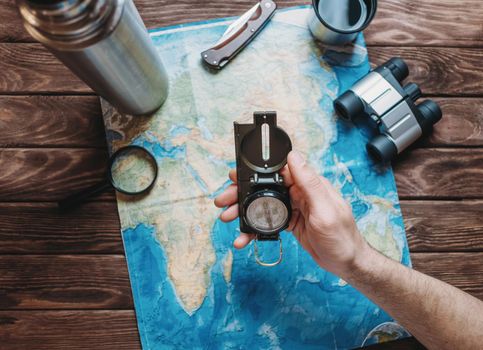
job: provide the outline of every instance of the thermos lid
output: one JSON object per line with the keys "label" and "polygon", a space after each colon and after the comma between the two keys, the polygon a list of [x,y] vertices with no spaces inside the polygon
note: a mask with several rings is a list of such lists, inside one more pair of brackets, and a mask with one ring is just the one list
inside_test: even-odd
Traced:
{"label": "thermos lid", "polygon": [[98,42],[110,34],[116,27],[119,22],[124,8],[125,0],[17,0],[18,5],[23,19],[24,25],[29,34],[38,41],[47,46],[56,50],[75,50],[82,49]]}

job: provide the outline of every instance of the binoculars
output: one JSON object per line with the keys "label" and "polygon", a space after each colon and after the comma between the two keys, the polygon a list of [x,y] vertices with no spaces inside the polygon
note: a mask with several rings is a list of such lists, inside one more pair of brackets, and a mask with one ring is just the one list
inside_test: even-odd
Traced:
{"label": "binoculars", "polygon": [[334,101],[334,107],[337,114],[343,119],[351,121],[359,117],[367,117],[371,124],[379,130],[379,134],[368,143],[366,147],[368,152],[377,162],[389,162],[402,152],[423,135],[427,135],[432,131],[433,127],[442,117],[442,112],[439,106],[432,100],[426,100],[419,104],[415,102],[423,95],[418,85],[411,83],[403,86],[401,82],[409,76],[409,70],[407,64],[400,58],[393,58],[374,70],[354,84],[352,88],[344,93]]}

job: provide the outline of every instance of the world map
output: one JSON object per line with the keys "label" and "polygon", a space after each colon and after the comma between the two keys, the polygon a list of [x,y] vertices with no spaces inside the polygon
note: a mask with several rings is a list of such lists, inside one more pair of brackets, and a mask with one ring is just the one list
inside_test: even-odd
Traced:
{"label": "world map", "polygon": [[[284,253],[282,264],[272,268],[262,267],[255,262],[252,245],[237,252],[232,244],[239,231],[238,222],[222,223],[218,218],[220,211],[213,204],[214,197],[230,184],[227,174],[235,165],[233,121],[251,123],[254,110],[277,110],[278,123],[290,136],[293,144],[322,175],[326,176],[351,204],[360,231],[373,247],[395,260],[410,266],[410,258],[392,168],[373,163],[366,154],[365,145],[374,132],[362,123],[355,124],[338,120],[332,108],[333,100],[369,71],[368,55],[362,35],[352,44],[341,47],[324,47],[313,40],[306,26],[309,7],[297,7],[279,11],[258,37],[221,71],[213,72],[201,63],[200,54],[219,39],[233,18],[161,28],[150,33],[169,75],[170,85],[169,97],[161,109],[151,116],[135,117],[119,113],[103,100],[103,111],[110,153],[128,144],[141,145],[155,155],[159,168],[158,178],[149,195],[134,197],[117,194],[118,209],[141,341],[144,349],[347,349],[407,336],[407,332],[399,326],[382,310],[338,277],[319,268],[289,233],[282,233]],[[143,167],[130,166],[130,176],[143,176]]]}

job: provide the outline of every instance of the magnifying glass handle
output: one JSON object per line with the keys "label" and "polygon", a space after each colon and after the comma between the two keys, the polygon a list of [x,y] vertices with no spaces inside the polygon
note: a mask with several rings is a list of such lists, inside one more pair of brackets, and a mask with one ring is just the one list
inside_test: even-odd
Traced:
{"label": "magnifying glass handle", "polygon": [[69,196],[59,202],[58,205],[61,211],[67,211],[72,209],[76,207],[89,198],[96,196],[100,194],[108,189],[112,187],[112,186],[107,180],[91,187]]}

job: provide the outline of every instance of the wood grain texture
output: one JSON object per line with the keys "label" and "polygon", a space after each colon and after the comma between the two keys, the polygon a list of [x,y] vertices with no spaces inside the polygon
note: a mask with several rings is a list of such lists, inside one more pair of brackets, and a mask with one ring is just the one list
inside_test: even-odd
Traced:
{"label": "wood grain texture", "polygon": [[20,44],[4,43],[0,45],[0,70],[2,73],[0,76],[0,93],[13,93],[28,94],[29,92],[42,93],[60,92],[69,93],[92,93],[92,91],[40,44]]}
{"label": "wood grain texture", "polygon": [[15,1],[7,0],[0,0],[0,42],[32,41],[34,39],[24,30],[20,16],[20,15],[16,6]]}
{"label": "wood grain texture", "polygon": [[[105,136],[100,107],[98,98],[94,96],[0,96],[0,147],[106,147]],[[436,126],[430,137],[423,138],[416,146],[421,147],[483,146],[483,98],[459,98],[447,97],[433,99],[442,106],[444,117]]]}
{"label": "wood grain texture", "polygon": [[0,257],[0,309],[125,309],[133,307],[131,292],[126,262],[123,256],[104,255],[40,256],[30,255],[24,256],[6,255]]}
{"label": "wood grain texture", "polygon": [[[483,28],[481,24],[481,19],[483,15],[483,3],[478,0],[466,0],[463,6],[461,1],[455,0],[426,0],[422,2],[418,2],[411,0],[388,0],[379,2],[377,15],[373,22],[366,31],[367,40],[370,44],[381,45],[414,45],[483,46]],[[174,2],[167,0],[135,0],[138,9],[148,28],[152,28],[183,23],[223,17],[238,16],[252,6],[253,0],[238,0],[227,2],[183,0]],[[29,42],[34,41],[23,28],[13,1],[7,0],[0,0],[0,42]],[[279,8],[312,3],[309,1],[295,1],[277,0]]]}
{"label": "wood grain texture", "polygon": [[411,252],[426,251],[483,251],[483,201],[401,201],[401,207],[405,224],[409,246]]}
{"label": "wood grain texture", "polygon": [[483,149],[418,149],[405,152],[395,164],[394,169],[398,192],[401,198],[409,197],[414,198],[420,197],[433,198],[483,198]]}
{"label": "wood grain texture", "polygon": [[[483,66],[481,62],[481,49],[475,48],[386,47],[370,47],[369,52],[372,62],[379,65],[394,56],[400,56],[406,60],[410,67],[411,79],[420,84],[424,93],[435,95],[483,96],[483,90]],[[30,94],[35,93],[93,93],[90,89],[39,44],[20,44],[0,43],[0,70],[4,73],[0,77],[0,93]]]}
{"label": "wood grain texture", "polygon": [[3,170],[0,174],[0,199],[21,201],[38,200],[56,201],[76,192],[96,184],[103,179],[107,166],[107,150],[101,149],[0,149],[0,164]]}
{"label": "wood grain texture", "polygon": [[94,96],[0,96],[0,147],[47,147],[51,146],[70,147],[106,147],[103,122],[98,98]]}
{"label": "wood grain texture", "polygon": [[141,349],[134,312],[130,310],[111,310],[107,311],[0,311],[0,343],[3,350],[23,350],[28,349],[47,350],[60,349],[65,350],[106,349],[121,350]]}
{"label": "wood grain texture", "polygon": [[[94,202],[86,204],[67,214],[59,214],[55,203],[0,203],[0,254],[108,254],[124,254],[120,231],[116,202]],[[401,201],[401,208],[403,213],[409,245],[411,252],[476,251],[483,252],[483,201]]]}
{"label": "wood grain texture", "polygon": [[[66,196],[95,184],[103,179],[107,164],[107,152],[103,149],[68,149],[0,149],[0,168],[4,169],[0,174],[0,202],[17,201],[58,201]],[[408,150],[395,165],[395,173],[399,194],[403,198],[483,198],[483,149],[431,149]],[[113,190],[100,198],[107,199],[113,199]]]}
{"label": "wood grain texture", "polygon": [[420,84],[422,90],[424,94],[438,95],[479,96],[483,93],[483,73],[482,54],[481,49],[467,48],[451,48],[395,47],[369,47],[369,54],[370,60],[373,65],[378,65],[395,56],[401,57],[408,63],[410,75],[406,82],[412,81]]}
{"label": "wood grain texture", "polygon": [[95,202],[93,203],[86,203],[72,212],[60,214],[55,203],[0,203],[0,254],[70,254],[75,253],[82,254],[91,253],[124,254],[116,202]]}
{"label": "wood grain texture", "polygon": [[476,297],[483,300],[483,253],[413,253],[412,258],[414,269],[434,277],[445,282],[455,286]]}
{"label": "wood grain texture", "polygon": [[429,137],[423,139],[418,145],[426,147],[449,146],[483,146],[483,99],[477,98],[433,98],[440,105],[443,112],[443,119],[435,125],[433,132]]}
{"label": "wood grain texture", "polygon": [[[119,255],[57,255],[53,256],[39,255],[5,255],[0,257],[0,309],[129,309],[133,307],[126,263],[124,257]],[[435,277],[462,289],[483,300],[483,253],[412,253],[412,260],[415,269]]]}
{"label": "wood grain texture", "polygon": [[378,2],[378,12],[373,22],[366,31],[366,37],[369,44],[379,45],[422,46],[427,45],[450,46],[483,46],[483,26],[481,20],[483,13],[483,2],[479,0],[426,0],[422,1],[408,0],[386,0]]}

